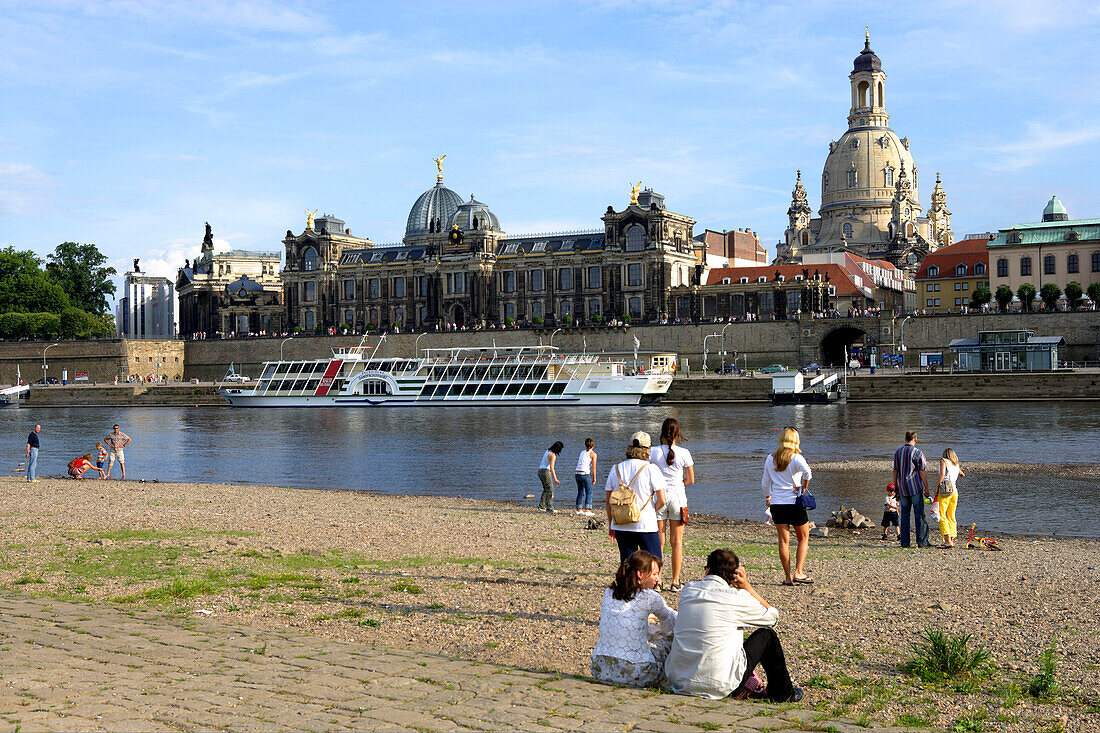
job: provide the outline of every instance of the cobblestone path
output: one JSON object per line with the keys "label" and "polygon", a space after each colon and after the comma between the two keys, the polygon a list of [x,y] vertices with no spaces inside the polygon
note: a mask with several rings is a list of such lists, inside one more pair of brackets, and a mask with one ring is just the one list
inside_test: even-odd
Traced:
{"label": "cobblestone path", "polygon": [[[789,730],[866,731],[851,721],[821,719],[813,710],[730,701],[711,701],[633,689],[621,689],[574,678],[403,650],[377,648],[278,631],[260,630],[205,617],[192,622],[153,611],[125,611],[107,606],[0,595],[0,729],[28,731],[210,730],[259,731],[304,730],[454,731],[463,730],[583,731],[785,731]],[[882,732],[901,728],[871,728]]]}

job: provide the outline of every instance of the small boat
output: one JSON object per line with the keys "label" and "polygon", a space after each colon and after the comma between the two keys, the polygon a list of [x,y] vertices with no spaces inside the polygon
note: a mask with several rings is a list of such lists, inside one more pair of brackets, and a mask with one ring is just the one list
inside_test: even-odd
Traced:
{"label": "small boat", "polygon": [[230,405],[240,407],[385,407],[543,405],[656,405],[672,384],[672,374],[642,374],[628,368],[625,358],[589,353],[561,353],[550,346],[445,348],[424,350],[421,358],[377,357],[378,344],[370,354],[362,341],[358,347],[333,350],[330,359],[265,362],[257,379],[251,385],[229,386],[218,391]]}
{"label": "small boat", "polygon": [[17,385],[0,390],[0,409],[5,408],[13,408],[18,407],[28,399],[30,388],[28,385]]}

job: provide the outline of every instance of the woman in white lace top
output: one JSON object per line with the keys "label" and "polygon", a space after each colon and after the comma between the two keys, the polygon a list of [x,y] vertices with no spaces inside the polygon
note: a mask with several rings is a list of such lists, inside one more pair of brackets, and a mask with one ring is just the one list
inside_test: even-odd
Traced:
{"label": "woman in white lace top", "polygon": [[[664,663],[670,649],[676,614],[654,588],[660,581],[661,561],[648,552],[638,549],[620,564],[613,584],[605,590],[601,607],[599,638],[592,655],[591,672],[596,679],[607,682],[640,687],[667,685],[664,675]],[[658,623],[650,624],[651,615],[657,618]]]}

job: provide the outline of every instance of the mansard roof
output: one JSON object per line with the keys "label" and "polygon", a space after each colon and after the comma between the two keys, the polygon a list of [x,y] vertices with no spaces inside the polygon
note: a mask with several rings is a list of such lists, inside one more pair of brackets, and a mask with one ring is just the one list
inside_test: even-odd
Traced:
{"label": "mansard roof", "polygon": [[528,255],[563,254],[590,251],[603,251],[605,244],[605,235],[602,229],[514,236],[500,240],[497,254],[501,257]]}
{"label": "mansard roof", "polygon": [[422,245],[416,246],[392,245],[380,245],[372,248],[356,250],[343,251],[337,266],[376,265],[380,265],[422,260],[426,257],[426,247]]}

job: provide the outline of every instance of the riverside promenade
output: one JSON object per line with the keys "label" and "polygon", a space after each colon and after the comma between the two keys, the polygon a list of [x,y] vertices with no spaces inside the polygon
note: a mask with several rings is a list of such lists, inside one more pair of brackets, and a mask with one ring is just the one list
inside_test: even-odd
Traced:
{"label": "riverside promenade", "polygon": [[10,730],[37,731],[201,730],[282,731],[374,730],[401,731],[518,730],[529,731],[790,731],[799,730],[860,731],[900,731],[912,729],[856,725],[854,720],[836,719],[797,707],[725,700],[713,701],[603,685],[582,679],[407,650],[368,647],[348,641],[322,639],[291,631],[267,631],[213,617],[190,620],[154,611],[120,610],[104,605],[0,595],[0,727]]}

